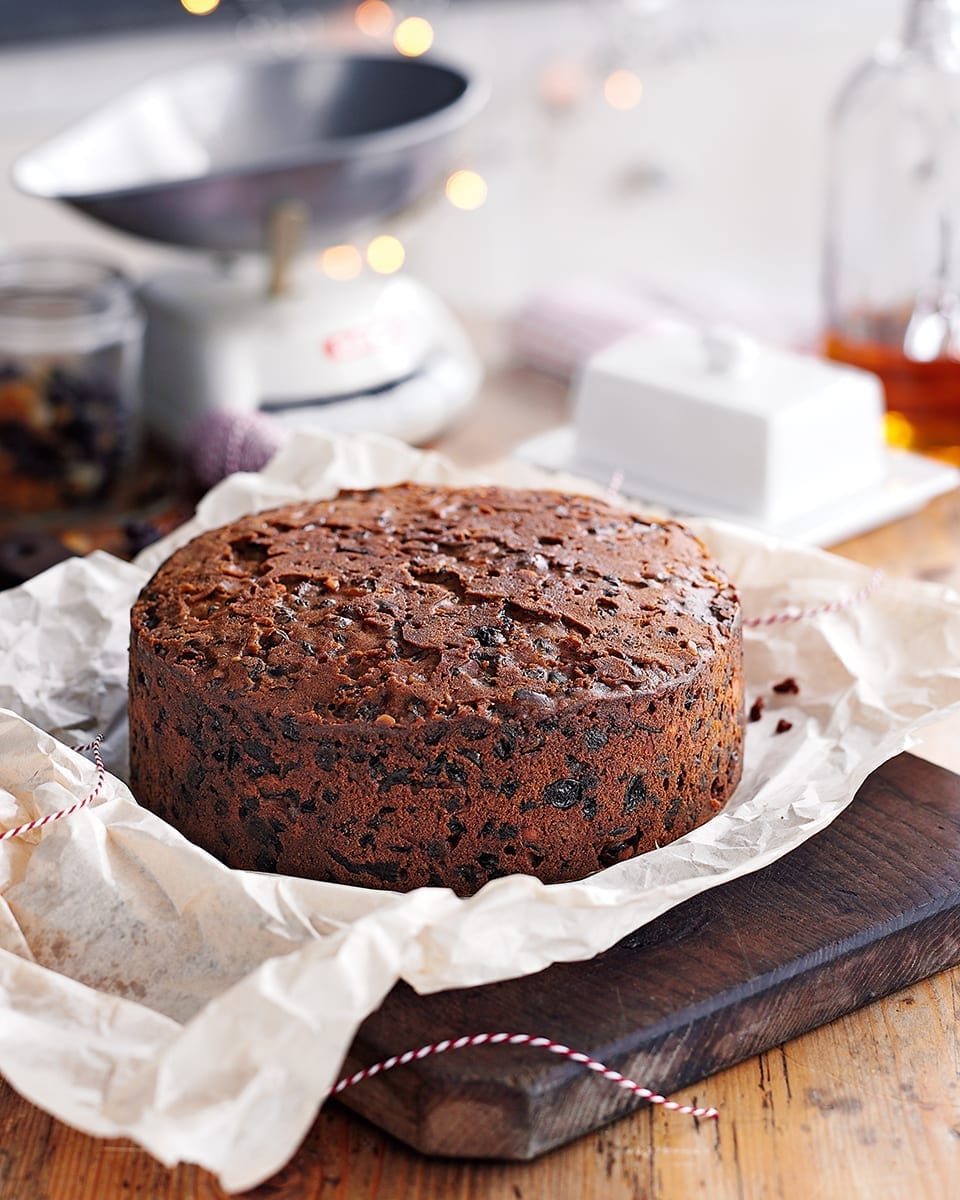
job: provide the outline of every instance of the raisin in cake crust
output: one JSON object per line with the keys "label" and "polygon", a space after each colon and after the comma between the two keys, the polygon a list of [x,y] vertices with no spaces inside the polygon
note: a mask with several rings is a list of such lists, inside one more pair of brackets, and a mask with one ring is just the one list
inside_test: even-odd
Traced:
{"label": "raisin in cake crust", "polygon": [[145,587],[132,613],[130,709],[132,787],[139,800],[229,865],[402,890],[434,883],[467,895],[495,876],[524,871],[549,882],[574,879],[679,837],[717,812],[740,778],[742,737],[742,662],[739,605],[734,588],[697,539],[677,523],[654,523],[590,498],[494,488],[450,489],[409,484],[265,511],[200,536],[174,554]]}

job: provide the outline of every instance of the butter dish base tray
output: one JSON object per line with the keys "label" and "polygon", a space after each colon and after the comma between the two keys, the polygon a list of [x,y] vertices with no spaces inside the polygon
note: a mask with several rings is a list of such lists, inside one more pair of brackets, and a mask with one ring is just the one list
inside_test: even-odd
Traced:
{"label": "butter dish base tray", "polygon": [[[917,511],[934,498],[960,486],[960,470],[948,464],[904,450],[889,448],[885,451],[888,467],[885,479],[877,485],[782,521],[768,521],[750,514],[700,505],[696,509],[696,514],[724,520],[772,536],[809,545],[827,546],[868,531]],[[548,471],[568,472],[592,478],[601,485],[612,482],[610,473],[603,478],[577,455],[575,426],[567,424],[527,439],[513,450],[513,458]],[[617,490],[629,496],[681,515],[694,515],[690,499],[679,494],[669,494],[658,485],[656,495],[647,495],[642,485],[632,480],[628,469],[624,468],[622,480],[615,480]]]}

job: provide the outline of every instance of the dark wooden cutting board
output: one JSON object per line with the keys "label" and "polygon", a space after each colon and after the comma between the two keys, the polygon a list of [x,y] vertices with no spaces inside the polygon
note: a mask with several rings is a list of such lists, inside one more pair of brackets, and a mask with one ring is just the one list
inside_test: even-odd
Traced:
{"label": "dark wooden cutting board", "polygon": [[[717,888],[678,907],[587,963],[559,964],[526,979],[421,997],[402,984],[363,1025],[347,1062],[350,1070],[442,1038],[502,1030],[548,1036],[590,1054],[643,1084],[668,1094],[960,961],[960,776],[903,754],[870,776],[845,814],[804,846],[760,872]],[[521,1047],[491,1046],[458,1051],[400,1068],[347,1090],[342,1102],[425,1154],[529,1159],[634,1110],[641,1102],[583,1069],[544,1051]]]}

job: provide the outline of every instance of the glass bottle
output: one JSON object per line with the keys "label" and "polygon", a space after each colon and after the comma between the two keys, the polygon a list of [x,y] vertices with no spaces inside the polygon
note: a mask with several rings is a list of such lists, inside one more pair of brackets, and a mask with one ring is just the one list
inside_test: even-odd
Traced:
{"label": "glass bottle", "polygon": [[888,442],[924,451],[960,464],[960,0],[910,0],[901,38],[878,48],[841,91],[833,115],[825,249],[826,354],[874,372],[881,378],[886,392]]}

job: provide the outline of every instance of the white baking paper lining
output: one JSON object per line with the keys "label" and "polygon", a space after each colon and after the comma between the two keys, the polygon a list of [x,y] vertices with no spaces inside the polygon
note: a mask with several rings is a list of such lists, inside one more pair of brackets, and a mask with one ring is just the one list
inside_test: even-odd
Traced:
{"label": "white baking paper lining", "polygon": [[[293,1155],[338,1073],[356,1029],[400,978],[424,993],[534,973],[555,961],[587,959],[684,899],[776,860],[835,819],[871,770],[909,745],[911,731],[960,703],[960,597],[939,587],[887,580],[866,602],[802,621],[746,630],[747,698],[768,697],[765,718],[747,727],[744,780],[723,813],[681,840],[580,882],[548,886],[523,875],[496,880],[468,900],[436,888],[404,895],[228,870],[135,803],[124,784],[126,656],[129,609],[140,587],[171,550],[198,532],[255,509],[357,487],[414,479],[455,484],[477,480],[593,491],[590,485],[548,478],[513,462],[477,475],[376,436],[349,440],[320,435],[298,438],[259,475],[232,476],[205,498],[194,521],[128,564],[101,553],[66,562],[0,598],[0,809],[0,829],[70,805],[95,785],[93,764],[66,747],[104,732],[108,776],[101,801],[65,820],[0,845],[0,1071],[22,1095],[63,1120],[95,1135],[132,1137],[167,1165],[189,1160],[211,1169],[228,1191],[246,1189],[269,1177]],[[870,573],[846,560],[707,522],[691,522],[738,584],[747,616],[814,607],[857,593]],[[799,682],[800,695],[770,697],[771,685],[790,675]],[[787,734],[773,733],[779,716],[793,723]],[[563,1038],[563,1029],[529,1031]]]}

